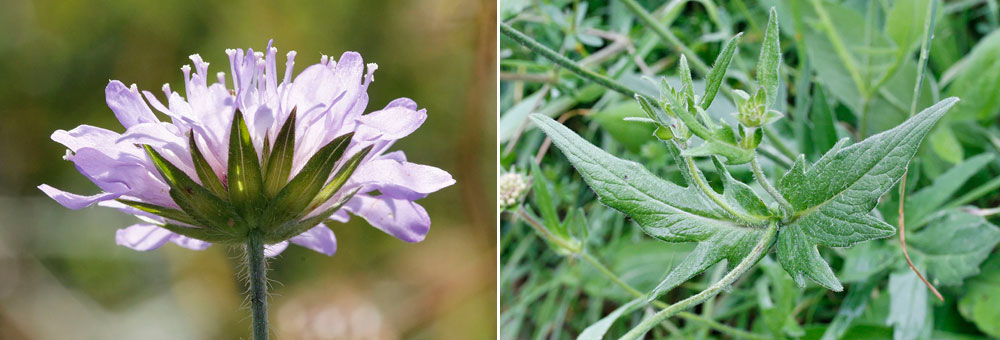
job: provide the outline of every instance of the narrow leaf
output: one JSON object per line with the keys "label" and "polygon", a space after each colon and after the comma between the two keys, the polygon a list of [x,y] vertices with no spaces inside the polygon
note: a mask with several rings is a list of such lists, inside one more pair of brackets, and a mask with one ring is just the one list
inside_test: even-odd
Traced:
{"label": "narrow leaf", "polygon": [[264,182],[265,192],[269,198],[273,198],[283,187],[288,182],[293,162],[295,138],[296,120],[296,113],[297,109],[293,109],[277,135],[273,149],[268,155],[264,175]]}
{"label": "narrow leaf", "polygon": [[303,213],[312,201],[323,188],[334,167],[349,145],[355,132],[351,132],[334,139],[317,151],[299,172],[277,195],[271,202],[268,210],[271,222],[279,223]]}
{"label": "narrow leaf", "polygon": [[742,32],[728,40],[722,51],[717,57],[710,71],[706,77],[706,88],[700,102],[700,107],[707,109],[710,107],[724,80],[726,72],[737,49],[737,43],[742,34]]}
{"label": "narrow leaf", "polygon": [[781,52],[779,38],[779,31],[776,8],[772,7],[769,14],[769,19],[757,66],[757,79],[759,84],[764,87],[767,97],[766,104],[766,108],[771,108],[776,100],[778,92],[781,61]]}
{"label": "narrow leaf", "polygon": [[253,228],[257,227],[257,216],[261,210],[260,203],[262,195],[262,180],[259,159],[241,112],[236,109],[232,124],[229,145],[228,174],[228,184],[230,201],[239,213],[246,218]]}
{"label": "narrow leaf", "polygon": [[619,307],[595,323],[583,330],[577,338],[577,340],[601,340],[615,322],[623,315],[629,313],[638,308],[644,305],[643,299],[635,299]]}
{"label": "narrow leaf", "polygon": [[550,190],[549,184],[547,180],[537,164],[532,161],[533,192],[534,202],[540,213],[543,219],[545,227],[554,233],[564,238],[568,238],[568,234],[566,230],[559,221],[559,217]]}
{"label": "narrow leaf", "polygon": [[868,214],[879,200],[901,177],[908,163],[916,152],[920,143],[939,119],[957,102],[957,98],[948,98],[928,108],[894,128],[847,147],[835,147],[807,170],[804,159],[800,156],[794,165],[778,182],[778,189],[796,210],[792,222],[783,227],[778,239],[778,260],[800,286],[804,286],[806,276],[831,290],[839,291],[843,288],[815,246],[846,247],[861,242],[893,235],[896,231],[892,226]]}
{"label": "narrow leaf", "polygon": [[228,196],[226,190],[218,176],[209,164],[200,150],[196,142],[193,131],[188,133],[189,139],[189,146],[191,150],[191,155],[197,175],[202,184],[211,192],[221,198],[224,198]]}
{"label": "narrow leaf", "polygon": [[694,87],[691,72],[686,57],[682,54],[680,58],[679,67],[679,74],[682,84],[682,92],[684,95],[686,100],[690,99],[693,100],[694,96]]}
{"label": "narrow leaf", "polygon": [[144,149],[161,175],[170,187],[169,193],[174,202],[179,206],[201,226],[210,227],[227,230],[233,229],[234,225],[242,222],[239,216],[233,214],[233,207],[192,180],[189,176],[172,164],[150,146],[143,145]]}

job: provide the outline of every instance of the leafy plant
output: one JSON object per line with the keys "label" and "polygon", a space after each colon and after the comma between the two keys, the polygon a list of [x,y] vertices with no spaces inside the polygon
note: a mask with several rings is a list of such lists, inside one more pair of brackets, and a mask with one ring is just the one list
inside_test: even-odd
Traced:
{"label": "leafy plant", "polygon": [[[847,51],[830,15],[851,16],[853,9],[830,9],[827,3],[812,0],[811,25],[827,34],[814,45],[830,44],[831,53],[798,50],[796,87],[782,85],[783,73],[791,68],[783,62],[777,6],[769,8],[763,34],[747,33],[762,39],[754,71],[727,72],[731,66],[745,64],[737,51],[742,32],[726,39],[710,68],[656,17],[633,0],[622,0],[612,13],[630,13],[652,31],[652,37],[668,43],[676,53],[677,75],[642,82],[624,72],[641,54],[615,63],[608,76],[586,68],[503,22],[501,33],[581,78],[546,85],[533,95],[538,107],[551,86],[571,89],[591,82],[610,90],[595,105],[608,105],[621,95],[632,97],[645,117],[622,113],[614,123],[603,110],[592,119],[607,132],[600,147],[561,122],[573,117],[564,113],[557,122],[541,110],[518,110],[547,136],[537,160],[550,139],[603,205],[631,218],[646,235],[671,243],[695,243],[683,257],[672,254],[668,272],[654,285],[640,289],[592,255],[595,245],[621,244],[628,233],[620,222],[604,228],[584,222],[577,232],[566,232],[569,221],[613,221],[614,213],[592,203],[588,191],[564,176],[553,189],[542,168],[533,164],[535,203],[544,216],[541,220],[523,205],[511,215],[526,222],[565,258],[580,258],[627,293],[626,300],[578,333],[580,339],[599,339],[613,330],[615,321],[643,308],[654,308],[623,330],[621,339],[639,339],[652,330],[659,336],[687,334],[668,320],[677,314],[702,337],[710,330],[738,338],[807,337],[840,338],[871,319],[890,327],[896,339],[912,339],[930,334],[931,300],[919,269],[938,285],[957,285],[974,274],[1000,240],[1000,230],[980,214],[957,207],[984,196],[983,188],[997,189],[992,180],[956,200],[950,197],[994,159],[989,153],[971,158],[938,175],[932,165],[924,178],[908,164],[917,154],[924,154],[921,142],[941,129],[937,124],[959,100],[951,96],[915,112],[923,97],[923,81],[938,3],[898,3],[887,13],[886,44],[893,47],[891,65],[917,64],[913,80],[901,86],[881,84],[903,73],[897,70],[849,70],[866,110],[877,101],[899,99],[886,94],[882,86],[910,87],[908,118],[869,136],[868,111],[856,110],[856,103],[829,102],[822,85],[843,86],[825,81],[811,82],[812,73],[825,74],[810,67],[810,61],[834,57],[850,62],[857,51]],[[842,311],[825,312],[823,329],[802,328],[799,314],[805,303],[828,296],[819,290],[809,295],[809,280],[837,293],[845,289],[821,249],[857,246],[841,251],[841,275],[853,285],[842,302]],[[756,298],[734,298],[758,307],[760,317],[749,330],[767,331],[769,335],[747,332],[747,317],[735,317],[735,327],[716,322],[715,299],[743,277],[756,275],[751,269],[760,261],[765,273],[753,288],[743,292]],[[896,244],[880,240],[897,234],[892,217],[907,227],[913,263],[903,262]],[[861,111],[856,142],[851,142],[837,122],[838,110]],[[888,275],[886,314],[865,317],[873,294]],[[505,271],[529,260],[502,252],[501,301],[516,287],[504,278]],[[919,183],[931,183],[905,199],[912,187],[901,186],[901,197],[893,197],[891,189],[907,175]],[[922,36],[897,25],[920,12]],[[794,28],[800,32],[806,29],[798,2],[782,3],[796,13]],[[676,293],[702,272],[709,273],[689,296]],[[568,320],[564,314],[560,322],[535,335],[558,337]],[[521,333],[504,322],[519,317],[510,309],[501,318],[501,332]],[[567,219],[560,221],[555,197],[564,192]],[[790,148],[775,129],[794,132],[797,148]],[[670,18],[681,2],[671,2],[659,12]],[[777,169],[768,176],[760,162],[761,156]],[[659,300],[664,294],[683,299],[670,305]],[[792,87],[796,92],[794,111],[786,105]],[[556,173],[570,170],[556,161],[549,168]],[[517,155],[511,140],[502,159]],[[518,290],[523,292],[542,281],[529,280]],[[574,304],[572,296],[563,296],[564,311]],[[696,86],[692,67],[706,79]],[[653,132],[645,143],[633,134]],[[917,63],[908,58],[914,49],[921,51]],[[683,311],[701,304],[701,315]],[[709,2],[703,2],[706,12],[720,11]],[[562,280],[588,280],[571,274]],[[843,92],[834,88],[835,99],[842,100]],[[586,309],[601,311],[601,302]],[[611,108],[635,107],[617,103]],[[878,12],[870,7],[869,20]],[[771,250],[778,261],[767,258]],[[642,164],[629,158],[640,156]],[[590,294],[600,299],[610,295]],[[745,19],[753,26],[752,14]]]}

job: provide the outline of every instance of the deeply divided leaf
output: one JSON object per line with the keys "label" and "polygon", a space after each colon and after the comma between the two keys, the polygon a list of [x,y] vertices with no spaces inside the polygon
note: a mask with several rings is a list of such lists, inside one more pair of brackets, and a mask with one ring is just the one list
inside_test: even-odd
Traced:
{"label": "deeply divided leaf", "polygon": [[778,238],[777,255],[780,263],[799,284],[804,286],[806,276],[829,289],[840,291],[842,286],[818,251],[817,246],[844,247],[869,240],[891,236],[896,231],[893,227],[869,214],[881,196],[900,179],[908,163],[916,152],[920,143],[939,119],[957,102],[957,98],[948,98],[930,107],[894,128],[844,148],[834,147],[812,166],[806,169],[804,158],[800,156],[794,165],[778,182],[778,189],[796,210],[792,222],[782,228]]}

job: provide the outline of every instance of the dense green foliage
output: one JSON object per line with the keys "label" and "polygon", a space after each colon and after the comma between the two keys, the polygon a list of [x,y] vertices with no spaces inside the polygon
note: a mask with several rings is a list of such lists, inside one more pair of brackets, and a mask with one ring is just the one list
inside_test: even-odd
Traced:
{"label": "dense green foliage", "polygon": [[[991,1],[941,4],[933,1],[764,1],[760,3],[697,1],[642,2],[618,0],[606,2],[540,1],[501,1],[501,53],[501,166],[508,172],[532,168],[533,194],[501,216],[500,335],[502,339],[638,338],[644,335],[656,338],[880,338],[906,339],[999,337],[1000,312],[983,302],[1000,298],[995,267],[1000,230],[996,225],[1000,165],[995,156],[1000,149],[999,106],[991,102],[1000,61],[988,57],[1000,50],[996,5]],[[907,248],[916,268],[945,295],[940,303],[904,259],[896,231],[905,220]],[[772,239],[771,252],[757,261],[758,244]],[[720,285],[729,289],[715,296]]]}

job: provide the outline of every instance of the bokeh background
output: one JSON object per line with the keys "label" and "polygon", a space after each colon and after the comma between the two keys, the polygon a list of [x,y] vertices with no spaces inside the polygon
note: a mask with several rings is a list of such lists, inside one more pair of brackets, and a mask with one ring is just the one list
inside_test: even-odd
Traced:
{"label": "bokeh background", "polygon": [[421,201],[434,221],[426,241],[410,246],[369,226],[360,218],[333,227],[341,247],[332,258],[295,246],[270,262],[272,283],[271,322],[277,339],[484,339],[496,337],[496,269],[494,158],[496,132],[495,2],[458,0],[285,2],[255,1],[41,1],[7,0],[0,2],[0,235],[0,339],[233,339],[249,337],[249,312],[243,299],[244,283],[237,279],[241,251],[217,245],[198,253],[169,244],[154,252],[138,252],[114,245],[114,230],[135,223],[135,218],[99,206],[73,211],[63,208],[35,188],[42,183],[82,194],[98,190],[61,157],[66,149],[48,138],[53,131],[88,124],[123,131],[104,101],[104,86],[113,78],[157,93],[164,82],[182,92],[181,68],[195,52],[211,63],[210,72],[230,71],[224,48],[264,48],[273,37],[283,64],[285,51],[297,50],[296,73],[318,60],[322,54],[337,56],[345,50],[359,51],[367,61],[380,64],[370,91],[369,112],[400,96],[410,97],[430,112],[427,122],[416,133],[396,144],[412,161],[438,166],[453,174],[458,183]]}

